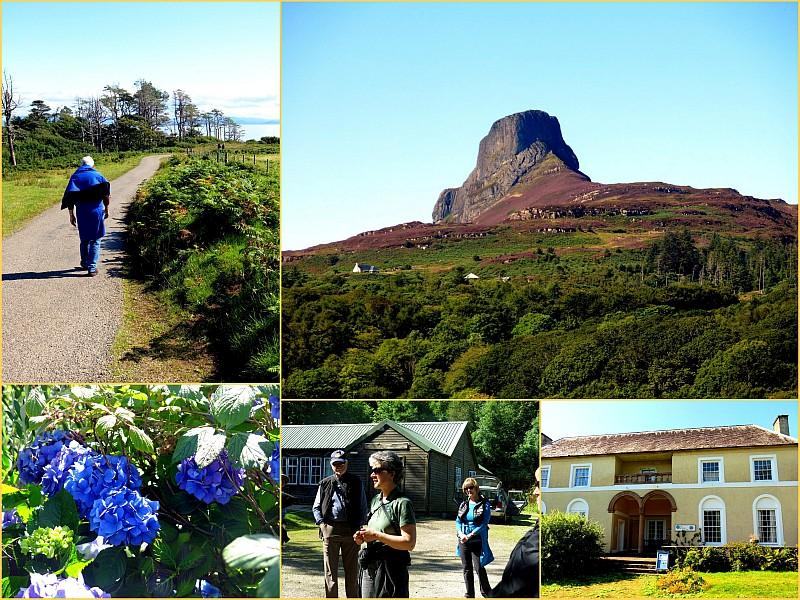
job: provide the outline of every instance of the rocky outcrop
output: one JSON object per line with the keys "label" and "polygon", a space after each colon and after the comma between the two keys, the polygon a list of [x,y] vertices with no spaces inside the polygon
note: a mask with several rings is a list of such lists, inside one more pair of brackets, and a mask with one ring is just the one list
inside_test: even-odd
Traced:
{"label": "rocky outcrop", "polygon": [[434,222],[446,221],[456,223],[473,222],[477,216],[506,195],[510,189],[537,171],[538,167],[554,154],[567,169],[578,171],[580,163],[571,148],[564,142],[558,120],[542,111],[532,110],[511,115],[496,121],[480,143],[476,166],[460,188],[448,188],[441,192],[432,214]]}

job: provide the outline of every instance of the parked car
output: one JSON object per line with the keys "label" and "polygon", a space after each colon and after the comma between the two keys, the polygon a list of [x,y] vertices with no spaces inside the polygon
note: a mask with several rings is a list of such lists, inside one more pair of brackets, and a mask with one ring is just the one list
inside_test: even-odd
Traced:
{"label": "parked car", "polygon": [[520,514],[519,508],[510,500],[508,492],[503,488],[502,481],[493,476],[476,476],[475,478],[484,497],[490,500],[491,508],[491,516],[506,522],[513,517]]}
{"label": "parked car", "polygon": [[509,498],[513,504],[515,504],[521,513],[523,508],[527,505],[527,498],[525,492],[522,490],[509,490],[508,493]]}

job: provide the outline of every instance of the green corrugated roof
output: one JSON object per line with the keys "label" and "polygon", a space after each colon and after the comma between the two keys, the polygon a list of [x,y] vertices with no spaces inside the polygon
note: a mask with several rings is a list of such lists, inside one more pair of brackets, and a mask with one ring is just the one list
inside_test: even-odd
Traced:
{"label": "green corrugated roof", "polygon": [[281,444],[284,449],[317,449],[346,448],[355,444],[379,430],[386,427],[392,428],[418,446],[427,451],[434,450],[448,456],[452,454],[468,423],[464,421],[454,422],[399,422],[385,420],[379,423],[357,424],[291,425],[283,425],[281,432]]}

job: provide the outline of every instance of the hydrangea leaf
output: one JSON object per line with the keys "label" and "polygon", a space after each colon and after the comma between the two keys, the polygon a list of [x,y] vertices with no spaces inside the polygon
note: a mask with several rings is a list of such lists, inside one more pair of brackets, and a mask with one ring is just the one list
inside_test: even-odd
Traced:
{"label": "hydrangea leaf", "polygon": [[46,405],[46,399],[40,388],[32,388],[26,398],[25,403],[25,412],[30,417],[37,417],[41,415]]}
{"label": "hydrangea leaf", "polygon": [[223,551],[223,557],[227,565],[232,568],[247,570],[260,570],[268,568],[272,561],[277,559],[280,553],[280,543],[277,537],[267,534],[253,534],[239,537],[225,547]]}
{"label": "hydrangea leaf", "polygon": [[134,448],[145,453],[152,454],[154,450],[153,442],[146,432],[138,427],[132,425],[129,428],[129,437]]}
{"label": "hydrangea leaf", "polygon": [[219,456],[221,451],[224,449],[227,438],[224,434],[213,433],[212,435],[199,438],[197,451],[194,457],[196,463],[199,468],[203,468],[209,465]]}
{"label": "hydrangea leaf", "polygon": [[174,464],[195,455],[200,445],[200,440],[215,435],[215,430],[211,427],[205,426],[191,429],[178,439],[172,459]]}
{"label": "hydrangea leaf", "polygon": [[104,436],[112,429],[116,426],[117,422],[117,417],[112,414],[108,415],[105,415],[99,418],[95,424],[95,428],[99,436]]}
{"label": "hydrangea leaf", "polygon": [[226,429],[234,427],[246,421],[249,417],[253,402],[254,392],[250,386],[223,386],[218,387],[211,397],[211,413],[217,423],[222,427]]}
{"label": "hydrangea leaf", "polygon": [[237,432],[232,435],[227,447],[228,454],[231,461],[235,466],[247,469],[254,468],[260,469],[265,465],[272,450],[272,443],[263,436],[258,434],[253,433]]}
{"label": "hydrangea leaf", "polygon": [[10,576],[2,578],[2,598],[12,598],[17,596],[21,588],[24,588],[28,586],[28,577],[24,576]]}
{"label": "hydrangea leaf", "polygon": [[259,583],[256,592],[256,597],[261,598],[275,598],[279,597],[280,585],[280,576],[279,561],[277,557],[273,557],[269,562],[267,566],[267,571]]}
{"label": "hydrangea leaf", "polygon": [[65,568],[65,574],[69,577],[77,578],[88,565],[92,563],[92,560],[77,560],[69,564]]}
{"label": "hydrangea leaf", "polygon": [[79,522],[79,516],[75,500],[67,491],[62,489],[46,501],[37,515],[36,523],[37,527],[56,527],[60,525],[67,527],[73,531],[77,531]]}
{"label": "hydrangea leaf", "polygon": [[87,586],[96,586],[110,593],[114,593],[121,584],[124,577],[127,565],[124,547],[114,547],[101,551],[92,563],[84,569],[83,574],[85,582]]}

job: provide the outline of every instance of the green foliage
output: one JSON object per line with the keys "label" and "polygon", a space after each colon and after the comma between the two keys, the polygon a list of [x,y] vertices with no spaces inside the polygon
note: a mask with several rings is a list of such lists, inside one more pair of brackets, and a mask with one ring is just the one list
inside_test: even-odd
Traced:
{"label": "green foliage", "polygon": [[656,582],[656,588],[668,596],[679,596],[687,594],[694,594],[701,593],[707,586],[706,582],[700,575],[690,568],[684,568],[682,569],[674,569],[663,575],[659,576]]}
{"label": "green foliage", "polygon": [[583,574],[591,573],[597,567],[597,562],[602,554],[603,532],[602,527],[597,523],[589,521],[580,515],[555,511],[541,515],[541,550],[542,578],[545,583],[572,578],[578,573]]}
{"label": "green foliage", "polygon": [[[176,386],[49,386],[38,388],[11,386],[3,387],[3,510],[14,510],[23,522],[3,529],[4,593],[11,589],[13,595],[28,585],[30,572],[51,573],[74,577],[81,573],[86,583],[121,597],[183,597],[196,595],[196,580],[205,580],[220,589],[224,597],[277,597],[277,564],[229,565],[222,553],[236,540],[253,536],[265,545],[278,548],[279,492],[275,451],[280,434],[278,423],[272,418],[268,396],[277,394],[277,386]],[[65,489],[48,497],[37,484],[19,486],[14,465],[20,450],[44,429],[70,430],[74,438],[103,454],[124,455],[139,469],[146,498],[158,501],[159,536],[145,548],[115,547],[103,549],[93,558],[82,558],[76,548],[94,538],[85,519],[80,518],[74,499]],[[204,503],[178,487],[175,476],[179,459],[193,457],[198,464],[209,464],[224,448],[234,464],[247,469],[243,485],[225,506]]]}
{"label": "green foliage", "polygon": [[269,175],[257,167],[237,163],[225,164],[196,159],[175,159],[142,189],[128,212],[130,252],[135,270],[159,288],[168,290],[176,303],[197,314],[221,361],[221,377],[225,380],[276,381],[279,362],[279,228],[278,213],[279,184],[274,169]]}
{"label": "green foliage", "polygon": [[[282,310],[284,392],[289,397],[403,398],[488,397],[515,398],[558,397],[765,397],[788,394],[796,387],[797,369],[790,357],[797,355],[797,287],[790,267],[796,264],[796,252],[777,241],[713,239],[712,248],[737,248],[736,257],[743,255],[751,276],[760,271],[768,292],[737,296],[735,292],[754,288],[731,285],[728,275],[714,279],[708,271],[709,252],[693,253],[694,241],[684,233],[670,235],[662,263],[689,273],[666,272],[667,277],[639,273],[647,252],[626,250],[598,260],[572,254],[559,257],[564,273],[554,272],[552,261],[537,260],[525,282],[517,277],[506,283],[486,277],[469,285],[463,285],[463,266],[475,252],[462,256],[451,271],[415,269],[407,281],[401,272],[369,277],[350,276],[327,264],[326,255],[305,257],[284,271]],[[409,257],[387,250],[362,257],[369,263],[405,264]],[[608,261],[621,266],[636,263],[636,268],[615,271],[610,280],[605,274]],[[486,250],[505,235],[501,231],[491,242],[484,240],[480,257],[490,255]],[[454,247],[438,258],[447,265]],[[339,264],[352,262],[338,254]],[[534,256],[558,256],[553,252]]]}
{"label": "green foliage", "polygon": [[675,551],[675,566],[689,568],[704,572],[753,571],[796,571],[798,563],[798,551],[797,547],[774,548],[753,542],[740,542],[726,544],[722,546],[711,546],[691,548],[682,548]]}

